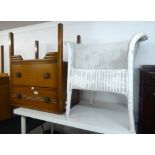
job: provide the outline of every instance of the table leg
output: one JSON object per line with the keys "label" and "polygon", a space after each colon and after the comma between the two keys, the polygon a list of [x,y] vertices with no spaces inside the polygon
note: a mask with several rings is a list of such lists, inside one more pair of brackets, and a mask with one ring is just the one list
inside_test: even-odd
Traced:
{"label": "table leg", "polygon": [[51,127],[51,134],[53,134],[55,125],[54,123],[50,123]]}
{"label": "table leg", "polygon": [[26,117],[22,116],[21,117],[21,132],[22,134],[26,134]]}

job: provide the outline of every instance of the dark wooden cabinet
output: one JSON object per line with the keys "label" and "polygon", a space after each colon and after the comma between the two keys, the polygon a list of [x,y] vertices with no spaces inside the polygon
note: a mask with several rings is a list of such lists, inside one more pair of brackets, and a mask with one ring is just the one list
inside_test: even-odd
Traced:
{"label": "dark wooden cabinet", "polygon": [[3,120],[11,117],[10,99],[9,96],[10,98],[10,90],[9,81],[9,77],[7,73],[4,73],[4,47],[3,44],[0,48],[1,57],[0,62],[0,71],[1,69],[0,78],[0,120]]}
{"label": "dark wooden cabinet", "polygon": [[140,96],[139,113],[139,122],[138,133],[149,134],[154,134],[155,132],[155,66],[152,66],[148,65],[146,66],[142,66],[140,70]]}
{"label": "dark wooden cabinet", "polygon": [[10,92],[8,91],[10,91],[9,87],[10,89],[9,83],[9,79],[8,75],[4,73],[0,73],[0,120],[3,120],[11,117],[11,113],[10,102],[10,97],[9,99]]}

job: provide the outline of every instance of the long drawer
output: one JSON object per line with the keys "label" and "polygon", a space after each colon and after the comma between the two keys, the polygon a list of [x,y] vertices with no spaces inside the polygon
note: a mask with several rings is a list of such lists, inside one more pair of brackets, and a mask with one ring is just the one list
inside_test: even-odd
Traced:
{"label": "long drawer", "polygon": [[33,86],[44,87],[57,88],[57,67],[56,63],[52,63],[37,61],[39,62],[35,61],[34,62],[30,62],[14,63],[12,65],[12,85],[20,85]]}
{"label": "long drawer", "polygon": [[38,109],[38,110],[42,110],[50,112],[56,112],[57,110],[57,95],[56,90],[49,89],[49,88],[34,87],[22,86],[18,86],[20,87],[15,87],[13,88],[11,97],[12,99],[12,104],[18,106],[29,108]]}

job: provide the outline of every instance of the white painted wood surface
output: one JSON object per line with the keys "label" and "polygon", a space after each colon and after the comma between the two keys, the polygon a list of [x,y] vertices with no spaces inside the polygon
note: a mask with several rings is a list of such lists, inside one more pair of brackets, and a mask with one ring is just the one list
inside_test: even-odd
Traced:
{"label": "white painted wood surface", "polygon": [[[124,106],[119,105],[116,110],[112,109],[104,109],[98,108],[91,106],[79,105],[75,105],[71,110],[71,117],[67,120],[65,114],[61,115],[33,110],[25,108],[18,108],[14,110],[14,113],[21,116],[33,118],[59,124],[77,128],[91,131],[99,133],[110,133],[114,134],[118,133],[122,134],[127,133],[131,133],[129,129],[129,121],[127,112],[127,108]],[[22,128],[23,132],[24,130],[24,125]]]}
{"label": "white painted wood surface", "polygon": [[26,117],[22,116],[21,117],[21,132],[22,134],[26,134]]}

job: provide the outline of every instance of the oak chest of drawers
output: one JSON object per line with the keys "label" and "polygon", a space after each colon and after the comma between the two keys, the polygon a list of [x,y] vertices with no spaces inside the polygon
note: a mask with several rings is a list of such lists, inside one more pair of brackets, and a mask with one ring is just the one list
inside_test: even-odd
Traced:
{"label": "oak chest of drawers", "polygon": [[[22,56],[18,55],[14,55],[14,46],[13,33],[9,33],[10,43],[10,47],[9,45],[10,53],[10,68],[11,78],[10,76],[11,82],[11,104],[17,106],[31,108],[49,112],[56,113],[61,113],[65,112],[66,93],[67,77],[67,62],[63,62],[63,25],[59,23],[58,28],[58,52],[51,52],[47,53],[43,59],[38,59],[38,42],[36,42],[36,59],[32,60],[23,60]],[[79,102],[79,95],[78,97],[79,91],[74,91],[72,98],[72,103],[75,104]]]}
{"label": "oak chest of drawers", "polygon": [[0,48],[1,52],[0,67],[0,73],[1,71],[0,76],[0,120],[2,120],[7,119],[11,117],[11,113],[10,100],[10,92],[9,77],[7,73],[4,73],[4,48],[3,44]]}

